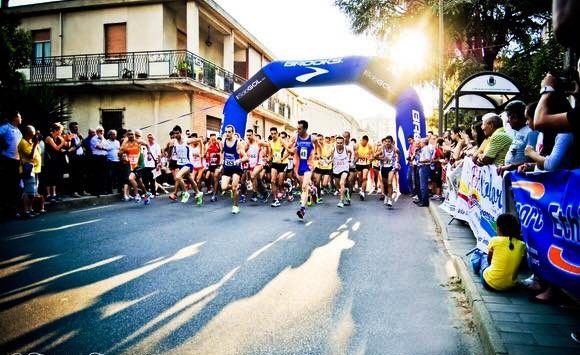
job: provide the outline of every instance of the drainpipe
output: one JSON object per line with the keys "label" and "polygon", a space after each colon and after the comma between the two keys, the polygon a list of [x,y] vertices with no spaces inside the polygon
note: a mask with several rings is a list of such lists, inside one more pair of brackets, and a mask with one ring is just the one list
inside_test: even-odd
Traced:
{"label": "drainpipe", "polygon": [[63,56],[63,19],[62,12],[59,12],[60,32],[59,36],[60,40],[60,56]]}

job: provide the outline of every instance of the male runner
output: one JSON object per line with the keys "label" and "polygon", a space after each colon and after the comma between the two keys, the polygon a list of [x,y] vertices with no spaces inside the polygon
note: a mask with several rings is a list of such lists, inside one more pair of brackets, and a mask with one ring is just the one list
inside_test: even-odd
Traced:
{"label": "male runner", "polygon": [[395,166],[398,161],[399,153],[398,149],[395,147],[393,137],[389,135],[383,140],[384,142],[382,150],[376,157],[381,161],[381,175],[383,183],[384,203],[389,207],[393,207],[393,181],[395,173],[394,170]]}
{"label": "male runner", "polygon": [[301,219],[303,219],[305,215],[305,208],[308,198],[310,192],[313,169],[313,151],[319,148],[319,144],[316,137],[309,135],[307,131],[308,127],[308,122],[304,120],[300,120],[298,123],[298,134],[293,140],[290,150],[295,152],[294,156],[295,168],[298,178],[300,179],[302,191],[300,208],[297,212],[297,216]]}
{"label": "male runner", "polygon": [[323,137],[322,135],[318,135],[319,142],[322,142],[320,151],[319,155],[318,166],[315,170],[315,181],[318,187],[320,187],[321,193],[325,193],[323,192],[326,191],[326,193],[330,193],[330,182],[332,170],[333,162],[332,158],[333,151],[333,147],[330,142],[330,136]]}
{"label": "male runner", "polygon": [[270,142],[271,162],[271,187],[274,200],[270,207],[278,207],[281,205],[279,200],[283,194],[283,182],[285,170],[287,166],[287,154],[289,150],[286,142],[278,135],[278,131],[276,127],[271,127],[270,132],[272,139]]}
{"label": "male runner", "polygon": [[186,180],[190,182],[196,192],[196,204],[201,205],[203,201],[203,194],[199,189],[192,175],[194,169],[190,159],[190,150],[189,143],[201,140],[198,138],[191,138],[183,139],[181,132],[175,130],[174,135],[174,139],[169,143],[172,151],[172,156],[176,156],[176,161],[177,171],[175,175],[175,189],[169,196],[169,198],[175,201],[179,192],[181,192],[181,202],[186,203],[189,199],[190,196],[187,188],[185,184]]}
{"label": "male runner", "polygon": [[350,206],[350,199],[347,195],[346,185],[349,172],[349,162],[351,159],[351,152],[346,149],[344,144],[345,140],[342,136],[336,136],[336,145],[332,154],[332,170],[335,181],[335,185],[339,187],[339,202],[336,207],[343,208],[345,204]]}
{"label": "male runner", "polygon": [[248,177],[251,182],[247,187],[251,187],[253,194],[250,201],[257,202],[258,200],[258,192],[263,196],[265,192],[265,188],[264,188],[260,178],[264,167],[263,162],[260,158],[260,154],[261,148],[265,147],[267,149],[269,148],[269,144],[259,140],[252,129],[248,129],[246,132],[246,153],[248,157]]}
{"label": "male runner", "polygon": [[[148,152],[150,152],[147,143],[136,139],[133,131],[127,129],[125,138],[119,149],[119,156],[125,166],[125,179],[130,183],[134,190],[135,196],[135,202],[140,202],[141,198],[139,192],[140,187],[145,193],[144,203],[149,205],[151,194],[146,189],[143,183],[139,172],[140,163],[143,164],[141,149],[141,146],[145,146]],[[124,199],[128,201],[128,185],[125,184],[124,191]]]}
{"label": "male runner", "polygon": [[206,155],[206,159],[208,166],[206,176],[207,194],[212,196],[210,201],[213,202],[217,201],[217,193],[219,180],[221,171],[220,166],[221,146],[219,142],[216,137],[216,133],[211,133],[209,141],[207,146]]}
{"label": "male runner", "polygon": [[355,157],[354,150],[355,144],[351,140],[350,136],[351,136],[349,131],[345,131],[343,134],[345,149],[350,152],[349,171],[348,181],[347,186],[347,193],[350,199],[350,194],[353,190],[355,183],[357,173],[355,163],[354,161]]}
{"label": "male runner", "polygon": [[226,137],[222,144],[223,160],[223,174],[221,184],[222,191],[227,191],[231,179],[231,187],[233,204],[232,209],[232,214],[238,214],[240,211],[238,204],[239,200],[239,192],[238,190],[240,178],[242,174],[242,163],[248,161],[243,142],[235,136],[235,128],[231,125],[227,125],[225,128]]}
{"label": "male runner", "polygon": [[370,165],[373,155],[373,149],[369,143],[369,139],[367,135],[364,135],[360,143],[355,146],[355,161],[359,186],[360,190],[359,191],[360,199],[363,200],[365,199],[365,195]]}

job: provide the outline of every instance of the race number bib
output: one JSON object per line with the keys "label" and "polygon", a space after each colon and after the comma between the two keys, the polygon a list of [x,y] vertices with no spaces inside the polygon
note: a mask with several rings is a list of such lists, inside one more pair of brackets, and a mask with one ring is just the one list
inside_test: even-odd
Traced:
{"label": "race number bib", "polygon": [[230,167],[235,166],[235,160],[236,160],[234,155],[233,154],[225,153],[224,158],[224,166],[226,166]]}
{"label": "race number bib", "polygon": [[306,160],[308,157],[308,149],[304,147],[301,147],[299,153],[301,161],[302,160]]}

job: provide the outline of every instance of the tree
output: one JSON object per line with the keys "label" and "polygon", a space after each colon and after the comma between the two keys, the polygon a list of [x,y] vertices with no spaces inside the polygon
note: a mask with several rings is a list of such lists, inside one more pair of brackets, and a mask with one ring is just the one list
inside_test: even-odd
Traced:
{"label": "tree", "polygon": [[[444,15],[447,43],[451,43],[460,50],[464,58],[472,58],[483,64],[485,69],[493,71],[493,64],[500,51],[524,45],[530,42],[533,37],[539,35],[544,24],[549,20],[551,12],[551,0],[445,0]],[[429,17],[434,18],[437,13],[439,1],[435,0],[414,1],[388,0],[335,0],[335,4],[347,15],[355,32],[360,33],[364,32],[371,33],[382,39],[391,35],[408,23],[415,23],[418,18]]]}

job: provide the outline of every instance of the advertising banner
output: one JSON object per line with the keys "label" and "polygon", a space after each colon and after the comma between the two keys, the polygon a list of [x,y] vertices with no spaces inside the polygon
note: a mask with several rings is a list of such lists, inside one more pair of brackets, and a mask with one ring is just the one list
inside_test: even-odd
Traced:
{"label": "advertising banner", "polygon": [[527,175],[511,173],[512,187],[516,207],[522,226],[523,236],[526,243],[529,263],[535,273],[552,284],[564,289],[580,298],[580,195],[577,191],[580,187],[580,169],[575,170],[565,170],[547,173]]}
{"label": "advertising banner", "polygon": [[490,238],[496,235],[496,219],[503,211],[503,194],[502,177],[497,174],[495,165],[489,165],[481,167],[476,165],[468,158],[463,161],[462,173],[455,203],[455,218],[468,222],[477,240],[477,247],[483,251],[487,251],[487,246]]}

